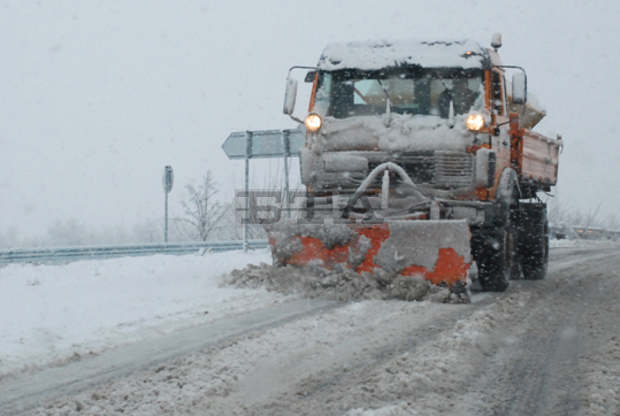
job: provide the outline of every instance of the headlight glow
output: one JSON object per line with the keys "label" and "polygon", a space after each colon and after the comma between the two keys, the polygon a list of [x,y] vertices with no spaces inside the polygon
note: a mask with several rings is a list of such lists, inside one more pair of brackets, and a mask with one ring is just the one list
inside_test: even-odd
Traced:
{"label": "headlight glow", "polygon": [[318,132],[322,125],[322,120],[320,116],[318,114],[314,113],[310,113],[305,119],[304,125],[305,124],[307,130],[312,133]]}
{"label": "headlight glow", "polygon": [[484,118],[482,114],[477,113],[473,113],[468,115],[465,122],[467,129],[473,131],[480,131],[484,126]]}

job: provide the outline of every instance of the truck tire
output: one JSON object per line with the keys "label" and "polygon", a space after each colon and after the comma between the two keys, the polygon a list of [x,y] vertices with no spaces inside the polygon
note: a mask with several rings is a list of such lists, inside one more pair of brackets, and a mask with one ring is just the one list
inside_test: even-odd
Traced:
{"label": "truck tire", "polygon": [[509,212],[503,218],[493,223],[483,227],[473,233],[472,238],[472,253],[478,269],[478,278],[481,286],[484,291],[502,292],[506,290],[515,271],[517,263],[515,253],[515,249],[517,233],[511,222]]}
{"label": "truck tire", "polygon": [[548,264],[549,252],[549,231],[546,210],[546,204],[540,203],[525,203],[521,205],[519,210],[521,219],[519,226],[519,256],[525,280],[541,280],[546,276]]}
{"label": "truck tire", "polygon": [[478,231],[472,233],[472,253],[478,267],[478,278],[483,291],[503,292],[508,288],[510,280],[520,278],[521,272],[518,251],[519,235],[517,227],[519,223],[519,191],[510,176],[506,174],[502,176],[510,180],[505,181],[504,187],[508,189],[502,192],[503,196],[497,203],[492,216]]}

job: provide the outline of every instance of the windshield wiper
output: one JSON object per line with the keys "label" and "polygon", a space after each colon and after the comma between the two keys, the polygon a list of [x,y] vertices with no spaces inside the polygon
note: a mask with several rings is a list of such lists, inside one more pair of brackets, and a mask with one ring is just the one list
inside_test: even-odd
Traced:
{"label": "windshield wiper", "polygon": [[377,79],[377,81],[382,89],[384,93],[386,96],[386,114],[389,116],[387,117],[391,117],[391,106],[389,92],[388,94],[387,90],[380,79]]}

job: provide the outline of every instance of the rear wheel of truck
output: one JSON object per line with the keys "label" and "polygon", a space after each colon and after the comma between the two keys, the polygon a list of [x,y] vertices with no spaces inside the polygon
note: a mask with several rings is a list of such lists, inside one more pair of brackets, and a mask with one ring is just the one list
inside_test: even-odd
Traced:
{"label": "rear wheel of truck", "polygon": [[518,249],[524,277],[527,280],[540,280],[545,278],[547,272],[549,253],[549,232],[546,211],[546,205],[542,203],[523,203],[520,207],[520,214],[521,218],[519,230],[519,240]]}

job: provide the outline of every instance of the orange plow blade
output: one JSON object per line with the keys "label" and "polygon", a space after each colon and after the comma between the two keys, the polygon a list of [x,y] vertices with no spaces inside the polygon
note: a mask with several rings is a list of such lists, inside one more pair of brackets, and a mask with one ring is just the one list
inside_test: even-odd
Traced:
{"label": "orange plow blade", "polygon": [[400,220],[374,224],[362,223],[332,224],[312,224],[278,223],[267,228],[275,265],[321,266],[331,269],[335,267],[346,267],[360,273],[375,273],[379,271],[397,274],[422,276],[434,284],[446,284],[450,286],[460,282],[465,284],[471,262],[470,241],[471,235],[466,220]]}

